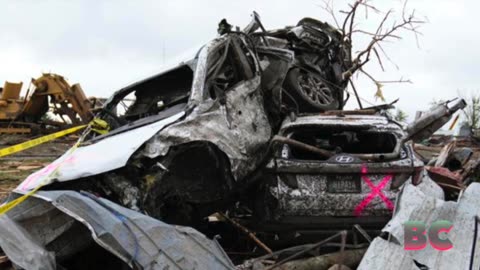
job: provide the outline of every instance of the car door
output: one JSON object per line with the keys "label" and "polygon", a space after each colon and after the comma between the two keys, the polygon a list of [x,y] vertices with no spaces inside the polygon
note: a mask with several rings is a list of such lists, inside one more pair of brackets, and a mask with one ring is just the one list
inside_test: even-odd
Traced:
{"label": "car door", "polygon": [[[222,117],[219,121],[226,126],[224,136],[228,137],[232,143],[228,147],[237,149],[238,159],[252,159],[253,156],[257,157],[256,153],[267,144],[271,136],[271,126],[265,108],[263,93],[261,90],[261,79],[259,69],[259,64],[256,56],[243,39],[239,36],[231,34],[231,35],[220,49],[216,52],[218,55],[217,60],[210,61],[206,83],[206,88],[211,99],[215,100],[219,106]],[[254,166],[256,162],[254,160],[240,164],[249,172]]]}

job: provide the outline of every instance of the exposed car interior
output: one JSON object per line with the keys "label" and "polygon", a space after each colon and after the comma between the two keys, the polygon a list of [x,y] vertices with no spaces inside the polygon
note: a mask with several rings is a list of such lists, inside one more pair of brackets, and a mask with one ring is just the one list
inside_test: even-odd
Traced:
{"label": "exposed car interior", "polygon": [[[355,154],[389,153],[393,152],[397,143],[397,140],[394,134],[387,132],[383,132],[368,130],[350,130],[340,129],[334,130],[326,128],[324,129],[317,128],[304,128],[292,132],[290,138],[316,147],[318,148],[341,153]],[[314,153],[305,150],[301,148],[297,148],[291,147],[290,158],[305,160],[318,160],[320,157]]]}
{"label": "exposed car interior", "polygon": [[224,96],[224,92],[240,82],[252,78],[254,74],[253,65],[253,60],[246,55],[247,50],[239,39],[231,37],[233,38],[229,39],[212,53],[209,57],[208,61],[209,63],[206,83],[206,87],[211,98],[213,99],[220,98],[220,102],[223,102]]}
{"label": "exposed car interior", "polygon": [[159,115],[159,113],[179,104],[186,104],[188,100],[190,93],[194,76],[193,71],[188,65],[184,65],[159,75],[155,76],[128,87],[120,92],[120,94],[109,104],[103,109],[105,117],[112,129],[119,127],[146,117]]}

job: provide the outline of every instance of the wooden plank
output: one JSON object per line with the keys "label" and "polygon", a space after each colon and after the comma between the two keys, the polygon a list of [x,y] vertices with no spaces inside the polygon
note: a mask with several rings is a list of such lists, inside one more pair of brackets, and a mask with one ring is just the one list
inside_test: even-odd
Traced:
{"label": "wooden plank", "polygon": [[2,265],[10,261],[7,256],[0,256],[0,265]]}
{"label": "wooden plank", "polygon": [[31,129],[29,128],[0,128],[0,134],[17,134],[22,133],[27,134],[31,133]]}
{"label": "wooden plank", "polygon": [[451,142],[444,146],[441,151],[439,155],[435,164],[435,167],[443,167],[447,160],[450,154],[455,149],[456,145],[456,141],[451,141]]}

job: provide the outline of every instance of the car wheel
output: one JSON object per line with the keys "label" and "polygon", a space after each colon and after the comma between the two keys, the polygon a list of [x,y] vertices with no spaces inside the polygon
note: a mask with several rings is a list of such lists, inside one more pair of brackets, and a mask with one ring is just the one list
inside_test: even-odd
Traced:
{"label": "car wheel", "polygon": [[[294,68],[288,72],[284,85],[285,89],[298,105],[299,112],[314,112],[330,110],[334,110],[339,108],[339,102],[337,98],[337,93],[327,85],[322,77],[315,73],[304,71],[298,68]],[[290,105],[296,106],[289,98],[285,98],[285,101]]]}

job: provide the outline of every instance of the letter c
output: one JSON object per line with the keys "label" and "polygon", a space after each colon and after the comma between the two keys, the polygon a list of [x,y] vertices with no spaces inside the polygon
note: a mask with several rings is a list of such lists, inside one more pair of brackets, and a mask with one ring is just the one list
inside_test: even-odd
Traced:
{"label": "letter c", "polygon": [[440,220],[433,223],[432,224],[428,232],[428,236],[429,240],[431,246],[437,250],[444,251],[448,250],[452,248],[453,248],[453,243],[448,239],[440,239],[438,235],[442,232],[449,233],[450,231],[453,227],[453,223],[449,221],[445,220]]}

